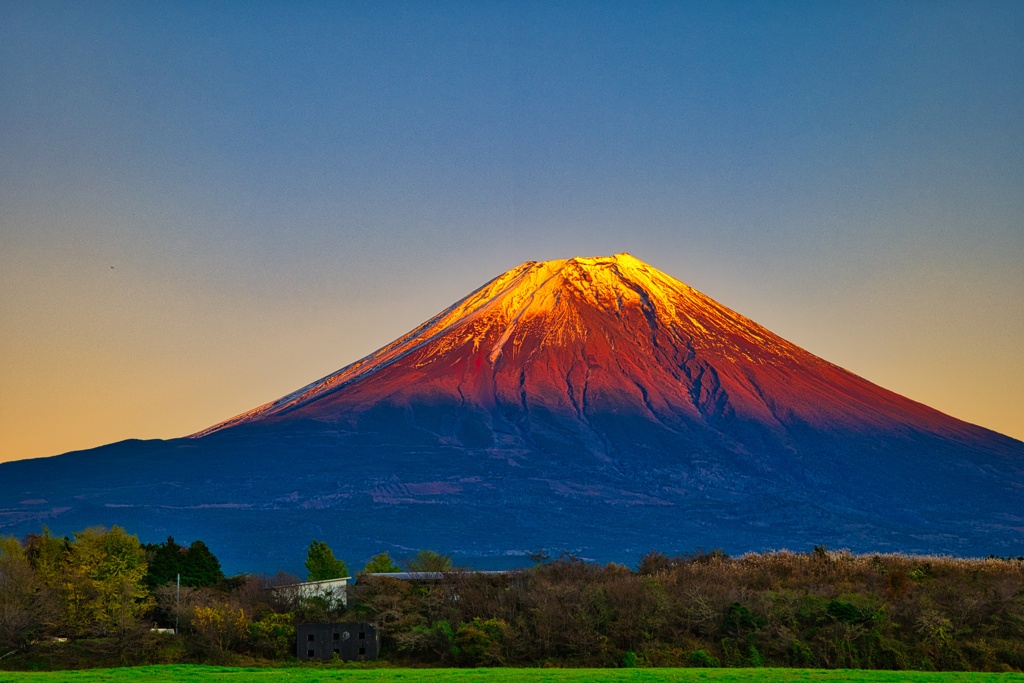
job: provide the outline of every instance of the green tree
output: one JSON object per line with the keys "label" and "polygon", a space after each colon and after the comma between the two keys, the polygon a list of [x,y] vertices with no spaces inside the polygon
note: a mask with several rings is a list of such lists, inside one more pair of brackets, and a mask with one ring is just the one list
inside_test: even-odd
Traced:
{"label": "green tree", "polygon": [[153,603],[144,582],[147,569],[144,550],[136,536],[130,535],[122,528],[115,526],[108,530],[102,527],[94,527],[75,533],[65,575],[66,599],[70,609],[70,626],[76,631],[123,635],[133,628]]}
{"label": "green tree", "polygon": [[420,550],[415,556],[406,562],[409,571],[422,572],[444,572],[452,570],[453,566],[450,555],[443,555],[431,550]]}
{"label": "green tree", "polygon": [[453,638],[453,643],[456,649],[458,661],[463,665],[472,666],[501,666],[505,663],[502,654],[502,644],[507,639],[510,629],[506,622],[500,619],[491,618],[483,620],[478,617],[471,621],[460,624]]}
{"label": "green tree", "polygon": [[171,536],[163,544],[149,544],[145,545],[148,568],[145,584],[151,589],[177,581],[177,576],[181,576],[181,585],[196,588],[217,586],[225,578],[218,560],[203,541],[197,540],[186,548],[178,544]]}
{"label": "green tree", "polygon": [[70,554],[71,542],[67,537],[56,537],[52,535],[48,528],[44,526],[41,534],[27,534],[24,550],[27,558],[37,577],[44,586],[56,588],[61,584],[63,575],[67,564],[67,559]]}
{"label": "green tree", "polygon": [[182,576],[182,585],[198,588],[203,587],[213,587],[220,583],[225,578],[219,561],[202,540],[195,540],[185,551],[183,564],[181,572]]}
{"label": "green tree", "polygon": [[182,574],[185,549],[176,542],[170,535],[165,542],[160,544],[149,544],[145,546],[147,561],[147,574],[145,580],[148,587],[152,590],[159,586],[176,582],[178,575]]}
{"label": "green tree", "polygon": [[387,552],[383,552],[371,557],[362,571],[362,573],[390,573],[401,572],[402,568],[397,564],[394,561]]}
{"label": "green tree", "polygon": [[46,606],[47,631],[61,635],[68,635],[74,632],[71,627],[73,610],[68,598],[72,593],[73,582],[70,573],[71,541],[68,537],[56,537],[44,526],[41,534],[30,533],[26,537],[24,545],[24,553],[40,587],[40,597]]}
{"label": "green tree", "polygon": [[308,571],[308,581],[317,581],[349,576],[346,563],[336,558],[330,548],[325,542],[313,540],[309,547],[305,564]]}

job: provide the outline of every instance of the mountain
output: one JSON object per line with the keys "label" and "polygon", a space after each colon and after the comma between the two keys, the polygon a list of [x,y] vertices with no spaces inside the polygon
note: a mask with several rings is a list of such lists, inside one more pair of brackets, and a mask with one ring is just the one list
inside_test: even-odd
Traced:
{"label": "mountain", "polygon": [[1024,553],[1024,443],[964,422],[883,389],[792,344],[710,298],[627,254],[524,263],[493,280],[386,347],[310,385],[184,439],[122,443],[60,457],[0,464],[0,532],[26,533],[44,524],[66,532],[94,523],[123,524],[149,541],[171,535],[205,540],[231,570],[298,568],[311,537],[325,540],[352,564],[384,549],[401,556],[427,546],[479,564],[515,563],[534,548],[564,549],[596,559],[627,561],[652,548],[672,552],[720,546],[731,552],[825,544],[858,550],[978,554]]}

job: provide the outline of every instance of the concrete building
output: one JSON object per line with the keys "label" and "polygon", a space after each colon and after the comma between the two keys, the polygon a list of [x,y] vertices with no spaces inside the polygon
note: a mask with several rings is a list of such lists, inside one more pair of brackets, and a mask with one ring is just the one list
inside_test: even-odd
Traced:
{"label": "concrete building", "polygon": [[363,660],[376,659],[379,655],[380,644],[379,633],[372,623],[365,622],[347,622],[343,623],[323,623],[301,624],[297,626],[297,657],[302,661],[329,660],[336,656],[343,660]]}

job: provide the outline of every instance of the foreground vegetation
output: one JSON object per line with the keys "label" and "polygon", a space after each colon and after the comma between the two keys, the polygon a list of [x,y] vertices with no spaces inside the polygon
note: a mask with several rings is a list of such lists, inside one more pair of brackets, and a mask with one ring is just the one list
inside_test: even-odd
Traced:
{"label": "foreground vegetation", "polygon": [[[768,667],[1009,672],[1024,670],[1024,561],[1020,558],[963,559],[890,555],[859,556],[817,548],[812,553],[753,554],[733,559],[718,551],[675,557],[649,552],[637,568],[587,563],[573,557],[537,558],[534,568],[498,575],[455,570],[447,556],[423,551],[406,567],[437,572],[430,580],[417,583],[363,574],[349,594],[348,607],[330,598],[302,598],[287,588],[299,579],[285,575],[224,577],[213,554],[199,541],[184,548],[173,541],[147,546],[117,527],[85,530],[68,539],[41,534],[23,540],[0,539],[0,668],[27,670],[70,669],[120,665],[200,663],[260,666],[294,662],[296,624],[314,621],[370,621],[381,631],[383,664],[422,667],[597,667],[631,669],[650,667]],[[348,570],[323,543],[313,542],[306,565],[313,577]],[[372,572],[399,568],[384,553],[367,565]],[[156,634],[151,629],[178,624],[181,635]],[[168,580],[182,575],[181,591]]]}
{"label": "foreground vegetation", "polygon": [[68,681],[78,683],[163,683],[194,680],[206,683],[254,681],[279,681],[299,683],[317,683],[321,681],[337,681],[348,683],[516,683],[524,681],[534,683],[686,683],[692,681],[716,683],[773,683],[810,682],[897,683],[907,682],[968,683],[1016,683],[1024,680],[1024,675],[951,672],[939,673],[872,671],[784,669],[507,669],[380,669],[360,670],[319,668],[285,669],[250,669],[180,665],[170,665],[68,672],[0,674],[0,683],[47,683]]}
{"label": "foreground vegetation", "polygon": [[509,579],[453,574],[441,586],[417,587],[386,580],[360,581],[358,609],[384,627],[385,648],[399,662],[469,665],[542,664],[602,666],[713,667],[779,666],[858,669],[1018,671],[1024,668],[1024,564],[1019,560],[972,560],[894,556],[859,556],[820,549],[808,554],[778,553],[729,558],[717,552],[678,558],[649,553],[636,571],[617,565],[599,566],[565,558],[535,567]]}

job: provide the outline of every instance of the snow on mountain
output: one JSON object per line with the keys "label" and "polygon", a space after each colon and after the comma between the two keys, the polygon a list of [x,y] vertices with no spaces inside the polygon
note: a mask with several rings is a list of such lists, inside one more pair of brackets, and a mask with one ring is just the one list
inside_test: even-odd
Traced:
{"label": "snow on mountain", "polygon": [[53,458],[0,464],[0,533],[28,533],[44,523],[59,534],[96,524],[122,524],[146,540],[202,537],[232,571],[298,570],[310,538],[322,539],[355,564],[384,549],[400,556],[428,546],[479,566],[508,566],[540,547],[606,560],[630,561],[651,548],[680,553],[700,546],[732,552],[822,544],[864,551],[1020,554],[1024,541],[1024,443],[958,420],[880,387],[803,350],[692,288],[627,254],[525,263],[492,280],[391,344],[305,387],[189,437],[163,442],[126,442]]}
{"label": "snow on mountain", "polygon": [[785,440],[789,424],[808,424],[827,431],[851,424],[880,429],[915,428],[971,440],[984,432],[870,383],[807,352],[690,287],[626,253],[610,256],[525,263],[504,273],[402,337],[365,358],[292,393],[194,435],[199,437],[240,424],[277,422],[299,418],[351,424],[360,411],[380,402],[405,405],[447,396],[486,412],[517,406],[526,414],[532,404],[582,419],[596,410],[628,410],[675,430],[693,421],[726,429],[731,422],[756,422]]}

